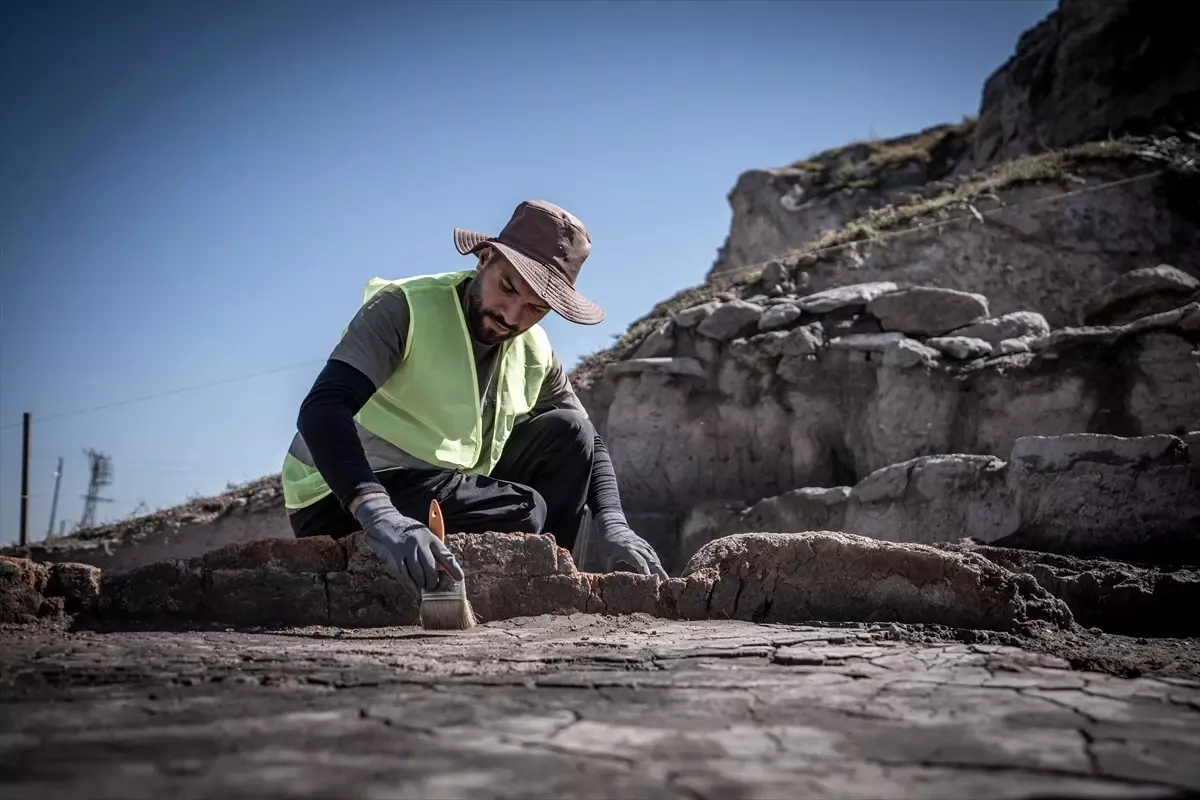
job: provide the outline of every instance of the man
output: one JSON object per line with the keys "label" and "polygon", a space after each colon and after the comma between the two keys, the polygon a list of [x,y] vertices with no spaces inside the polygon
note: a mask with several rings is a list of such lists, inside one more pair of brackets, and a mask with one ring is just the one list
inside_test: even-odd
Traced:
{"label": "man", "polygon": [[642,573],[667,577],[653,548],[631,530],[623,513],[612,463],[539,323],[551,309],[572,322],[589,325],[603,321],[604,311],[573,288],[592,243],[583,224],[564,209],[543,201],[522,201],[498,237],[454,229],[457,252],[479,258],[474,270],[369,282],[364,300],[303,402],[282,473],[285,501],[295,536],[329,535],[338,538],[358,530],[396,575],[410,577],[418,589],[439,589],[438,562],[455,581],[465,576],[451,553],[427,528],[430,498],[438,499],[448,531],[551,532],[560,546],[571,549],[590,509],[598,524],[600,554],[607,571],[623,563]]}

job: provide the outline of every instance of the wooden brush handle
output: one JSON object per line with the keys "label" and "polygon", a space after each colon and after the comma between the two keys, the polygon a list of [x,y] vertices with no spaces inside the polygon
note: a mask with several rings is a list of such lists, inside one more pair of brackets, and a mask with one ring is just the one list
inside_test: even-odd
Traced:
{"label": "wooden brush handle", "polygon": [[[429,508],[429,523],[428,527],[439,540],[444,542],[445,535],[444,524],[444,519],[439,505],[436,499],[432,499]],[[439,571],[446,571],[446,569],[440,562],[436,564]]]}

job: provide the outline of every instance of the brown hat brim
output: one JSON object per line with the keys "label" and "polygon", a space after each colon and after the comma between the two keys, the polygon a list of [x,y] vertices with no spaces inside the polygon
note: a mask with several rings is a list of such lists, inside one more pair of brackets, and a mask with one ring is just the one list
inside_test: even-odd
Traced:
{"label": "brown hat brim", "polygon": [[602,322],[606,315],[601,307],[579,294],[573,287],[552,269],[488,235],[454,228],[454,241],[456,249],[463,255],[474,253],[483,245],[487,244],[502,252],[536,293],[562,317],[577,324],[592,325]]}

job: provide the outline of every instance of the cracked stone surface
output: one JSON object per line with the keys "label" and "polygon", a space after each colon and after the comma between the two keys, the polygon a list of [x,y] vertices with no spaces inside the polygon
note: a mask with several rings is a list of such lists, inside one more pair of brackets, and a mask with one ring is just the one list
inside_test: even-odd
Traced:
{"label": "cracked stone surface", "polygon": [[1064,658],[1006,645],[1002,634],[980,643],[919,638],[916,628],[892,624],[825,626],[576,615],[498,621],[465,633],[426,633],[416,628],[231,630],[217,626],[167,630],[61,630],[44,627],[0,629],[0,786],[22,798],[361,797],[444,798],[719,797],[1167,797],[1200,788],[1200,671],[1133,679],[1072,669]]}

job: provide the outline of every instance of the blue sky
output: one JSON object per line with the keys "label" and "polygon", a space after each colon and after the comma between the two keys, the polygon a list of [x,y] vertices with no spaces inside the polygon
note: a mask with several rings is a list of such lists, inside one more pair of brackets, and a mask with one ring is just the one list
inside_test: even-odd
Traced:
{"label": "blue sky", "polygon": [[[437,2],[61,2],[5,3],[0,46],[5,119],[0,140],[0,541],[17,539],[22,411],[33,412],[30,538],[46,534],[57,457],[65,461],[57,519],[79,520],[87,478],[86,447],[112,455],[114,476],[100,520],[167,506],[278,470],[303,395],[357,304],[368,278],[467,268],[450,244],[453,226],[497,232],[520,199],[537,196],[564,205],[589,225],[594,248],[578,287],[608,310],[605,323],[583,328],[549,316],[545,325],[566,365],[604,346],[659,300],[704,278],[730,226],[727,193],[745,169],[782,165],[852,139],[901,134],[976,113],[984,79],[1011,54],[1019,35],[1054,9],[1045,0],[906,2]],[[128,404],[122,401],[286,367],[268,374]]]}

